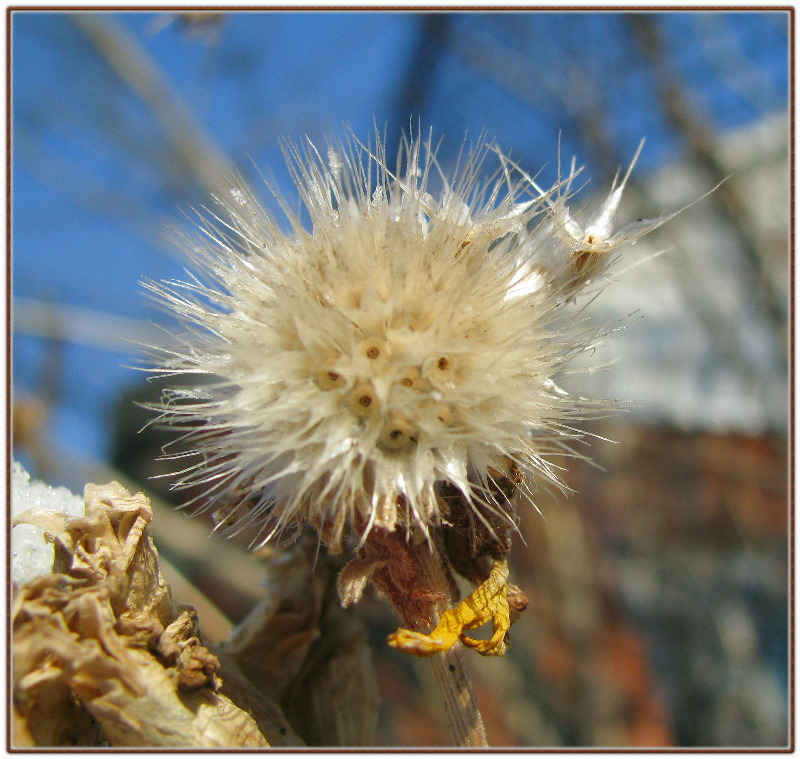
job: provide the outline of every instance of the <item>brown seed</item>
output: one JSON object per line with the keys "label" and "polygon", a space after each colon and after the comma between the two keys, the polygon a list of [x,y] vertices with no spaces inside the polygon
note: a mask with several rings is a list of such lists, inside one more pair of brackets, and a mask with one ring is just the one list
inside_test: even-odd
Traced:
{"label": "brown seed", "polygon": [[373,335],[367,337],[358,343],[355,349],[357,355],[365,357],[370,361],[377,362],[383,362],[388,358],[390,351],[388,346],[384,340],[378,336]]}
{"label": "brown seed", "polygon": [[596,254],[591,251],[580,251],[575,254],[574,260],[575,266],[578,272],[582,272]]}
{"label": "brown seed", "polygon": [[438,361],[437,365],[440,371],[446,371],[449,367],[449,360],[445,357],[441,357]]}
{"label": "brown seed", "polygon": [[399,384],[407,388],[421,389],[421,382],[422,374],[419,368],[415,367],[406,367],[401,377]]}
{"label": "brown seed", "polygon": [[332,390],[336,388],[339,388],[345,385],[345,380],[338,372],[331,370],[322,370],[318,375],[316,380],[319,387],[324,390]]}
{"label": "brown seed", "polygon": [[380,443],[381,447],[387,450],[399,450],[414,443],[417,432],[416,427],[406,420],[403,419],[393,418],[386,426],[381,436]]}
{"label": "brown seed", "polygon": [[379,411],[380,405],[380,401],[376,394],[374,389],[370,383],[365,382],[360,384],[351,390],[347,397],[347,403],[351,411],[358,417],[371,417]]}
{"label": "brown seed", "polygon": [[450,427],[455,425],[456,419],[454,412],[447,404],[442,403],[440,404],[434,404],[431,409],[437,420],[442,423],[446,427]]}

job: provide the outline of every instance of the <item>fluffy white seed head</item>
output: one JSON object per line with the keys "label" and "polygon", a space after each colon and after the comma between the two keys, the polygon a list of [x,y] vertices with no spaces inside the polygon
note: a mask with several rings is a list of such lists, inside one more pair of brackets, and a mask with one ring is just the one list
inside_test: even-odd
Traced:
{"label": "fluffy white seed head", "polygon": [[[303,152],[291,144],[285,149],[303,208],[298,214],[279,198],[288,223],[281,229],[240,180],[204,215],[198,234],[181,240],[195,267],[189,281],[147,285],[186,326],[185,348],[162,352],[161,371],[175,374],[175,389],[161,408],[163,419],[188,430],[195,453],[178,477],[177,486],[201,486],[208,504],[234,504],[235,529],[256,524],[263,538],[310,521],[329,545],[337,548],[347,532],[364,539],[374,527],[421,537],[449,519],[442,488],[458,491],[483,523],[487,513],[514,521],[497,481],[515,472],[514,482],[558,481],[551,456],[567,449],[570,418],[585,414],[590,404],[561,392],[552,378],[591,338],[570,325],[563,307],[607,266],[614,250],[663,222],[661,218],[612,235],[612,220],[624,181],[582,229],[566,207],[570,177],[547,192],[484,141],[467,155],[452,178],[443,177],[431,141],[404,140],[395,168],[389,166],[380,138],[372,149],[351,138],[331,146],[324,159],[310,143]],[[498,163],[494,176],[483,182],[480,175],[489,156]]]}

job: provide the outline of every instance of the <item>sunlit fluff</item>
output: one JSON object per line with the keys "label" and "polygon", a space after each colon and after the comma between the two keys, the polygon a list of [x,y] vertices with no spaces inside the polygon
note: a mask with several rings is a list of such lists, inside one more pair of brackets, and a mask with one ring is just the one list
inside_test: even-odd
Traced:
{"label": "sunlit fluff", "polygon": [[[352,137],[330,146],[324,158],[310,142],[303,150],[288,144],[285,152],[303,207],[299,213],[278,196],[288,224],[285,232],[240,180],[202,216],[199,233],[181,239],[195,269],[190,281],[147,285],[186,327],[182,349],[162,351],[161,372],[176,375],[175,387],[161,408],[162,420],[187,429],[194,451],[177,480],[177,487],[202,487],[207,505],[233,509],[233,530],[255,524],[262,540],[309,521],[333,549],[349,534],[364,540],[376,527],[424,539],[435,526],[449,524],[446,492],[457,492],[481,523],[513,522],[508,485],[530,492],[540,482],[559,482],[553,456],[569,452],[573,421],[593,406],[562,391],[552,380],[570,359],[590,345],[595,335],[572,325],[563,308],[590,282],[597,281],[622,243],[632,242],[670,217],[640,221],[614,232],[613,222],[627,175],[582,227],[566,205],[575,171],[547,192],[486,141],[466,152],[452,176],[443,175],[431,139],[407,138],[391,166],[381,139],[371,148]],[[488,181],[481,177],[487,158],[497,165]]]}

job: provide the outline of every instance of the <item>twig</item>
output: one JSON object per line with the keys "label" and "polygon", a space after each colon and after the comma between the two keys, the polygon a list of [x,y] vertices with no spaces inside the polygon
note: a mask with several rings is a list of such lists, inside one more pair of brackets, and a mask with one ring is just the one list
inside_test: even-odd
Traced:
{"label": "twig", "polygon": [[[477,703],[470,675],[463,657],[463,645],[459,642],[447,651],[435,654],[430,657],[435,677],[445,708],[452,741],[455,746],[464,747],[488,747],[484,724]],[[444,591],[446,599],[439,604],[439,614],[451,604],[451,590],[453,583],[438,551],[421,550],[419,554],[419,563],[416,567],[420,581],[432,589]]]}
{"label": "twig", "polygon": [[150,108],[159,122],[174,150],[201,184],[212,194],[227,189],[226,179],[232,172],[232,167],[227,157],[197,121],[171,88],[157,63],[126,29],[106,14],[80,12],[72,15],[73,20],[83,30],[112,69]]}
{"label": "twig", "polygon": [[112,312],[91,309],[66,303],[15,296],[13,303],[14,331],[59,342],[76,343],[129,354],[137,345],[164,344],[169,340],[169,335],[143,320],[122,316]]}

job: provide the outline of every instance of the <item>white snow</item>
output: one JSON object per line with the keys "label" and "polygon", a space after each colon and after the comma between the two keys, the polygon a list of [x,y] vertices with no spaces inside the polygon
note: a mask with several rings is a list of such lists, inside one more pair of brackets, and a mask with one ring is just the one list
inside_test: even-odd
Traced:
{"label": "white snow", "polygon": [[[46,509],[67,514],[74,517],[83,516],[85,512],[83,498],[74,494],[64,487],[55,488],[36,480],[31,481],[30,475],[16,460],[12,465],[11,480],[11,517],[32,509]],[[11,539],[11,577],[14,583],[19,585],[52,571],[54,552],[53,546],[45,541],[43,531],[31,525],[18,525],[12,528]]]}

